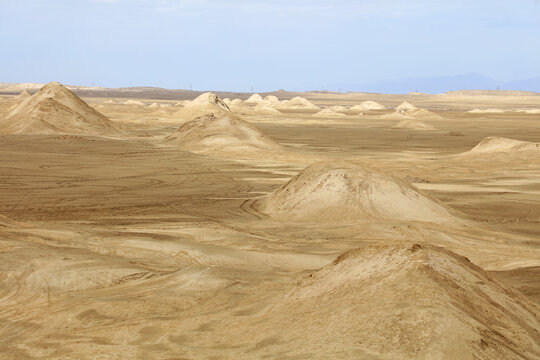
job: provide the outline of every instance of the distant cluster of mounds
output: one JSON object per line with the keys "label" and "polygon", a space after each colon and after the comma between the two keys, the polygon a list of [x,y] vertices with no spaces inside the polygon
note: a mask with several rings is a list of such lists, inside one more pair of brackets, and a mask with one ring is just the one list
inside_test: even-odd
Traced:
{"label": "distant cluster of mounds", "polygon": [[[270,150],[279,148],[278,144],[253,125],[242,119],[232,109],[251,108],[255,113],[278,116],[287,111],[310,111],[311,116],[322,118],[343,118],[352,113],[359,111],[384,111],[385,107],[373,101],[365,101],[355,106],[333,106],[321,108],[303,97],[295,97],[289,100],[280,101],[278,97],[271,95],[263,97],[255,93],[245,101],[238,99],[220,99],[215,93],[207,92],[190,101],[181,101],[169,110],[173,117],[187,121],[177,132],[165,138],[165,143],[174,144],[180,148],[197,152]],[[68,134],[91,135],[114,135],[120,132],[118,125],[90,106],[72,92],[57,82],[51,82],[32,95],[26,89],[14,98],[18,101],[0,121],[0,134]],[[486,138],[471,150],[456,156],[465,157],[477,157],[496,156],[501,157],[538,155],[540,144],[503,138]],[[439,115],[404,101],[392,112],[380,116],[381,119],[393,119],[402,120],[393,126],[394,129],[435,130],[434,126],[423,121],[441,119]],[[159,111],[163,107],[155,102],[149,105],[137,100],[127,100],[122,104],[134,107]],[[120,105],[115,100],[106,100],[105,104]],[[460,132],[450,131],[449,136],[462,136]],[[485,113],[498,113],[498,109],[486,109]],[[534,109],[522,112],[535,113]],[[470,113],[480,113],[474,110]]]}
{"label": "distant cluster of mounds", "polygon": [[[273,116],[278,116],[290,113],[304,113],[317,118],[344,118],[348,115],[361,115],[365,112],[374,112],[386,110],[384,106],[373,101],[364,101],[359,104],[351,106],[338,106],[320,107],[304,97],[298,96],[292,98],[288,100],[280,100],[276,95],[270,95],[263,97],[259,94],[253,94],[247,100],[225,98],[223,101],[233,112],[244,113],[250,115]],[[189,101],[178,102],[176,106],[187,107],[192,103]]]}
{"label": "distant cluster of mounds", "polygon": [[398,129],[423,130],[436,130],[435,126],[432,125],[425,122],[425,120],[439,120],[443,118],[441,116],[431,111],[417,107],[410,103],[405,101],[396,107],[394,112],[382,115],[380,119],[398,120],[402,120],[392,127]]}
{"label": "distant cluster of mounds", "polygon": [[364,101],[359,104],[351,106],[329,106],[312,115],[315,117],[326,118],[343,118],[349,115],[363,115],[368,112],[377,112],[382,111],[387,109],[384,106],[376,102],[372,101]]}
{"label": "distant cluster of mounds", "polygon": [[102,114],[91,107],[73,93],[57,82],[50,82],[32,96],[24,92],[19,97],[22,101],[0,120],[0,133],[7,134],[75,134],[98,135],[114,135],[120,131],[115,124]]}
{"label": "distant cluster of mounds", "polygon": [[419,108],[414,105],[410,103],[405,101],[395,108],[395,111],[389,114],[386,114],[381,117],[385,118],[408,119],[415,119],[419,120],[424,119],[441,119],[440,115],[437,114],[428,110]]}

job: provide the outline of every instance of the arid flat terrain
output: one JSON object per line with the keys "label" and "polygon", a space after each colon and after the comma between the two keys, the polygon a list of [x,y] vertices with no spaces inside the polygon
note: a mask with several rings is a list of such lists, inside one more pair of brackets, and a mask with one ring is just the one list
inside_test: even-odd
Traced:
{"label": "arid flat terrain", "polygon": [[0,359],[528,359],[540,359],[540,93],[467,91],[442,94],[292,93],[281,91],[266,94],[204,93],[147,88],[110,89],[71,87],[54,84],[0,88]]}

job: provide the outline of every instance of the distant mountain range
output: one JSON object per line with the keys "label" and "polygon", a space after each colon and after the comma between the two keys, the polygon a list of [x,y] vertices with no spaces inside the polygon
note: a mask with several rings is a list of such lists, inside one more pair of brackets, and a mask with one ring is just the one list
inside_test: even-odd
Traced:
{"label": "distant mountain range", "polygon": [[395,81],[376,82],[361,84],[337,84],[331,87],[336,90],[347,91],[386,93],[392,93],[396,94],[413,92],[417,92],[433,94],[442,93],[459,90],[514,90],[523,91],[540,92],[540,77],[504,82],[476,73],[462,74],[464,75],[417,78],[411,78]]}
{"label": "distant mountain range", "polygon": [[[476,73],[469,73],[455,76],[427,77],[407,78],[402,80],[373,82],[360,84],[350,83],[339,83],[331,85],[325,90],[321,89],[311,90],[318,92],[367,92],[391,94],[405,94],[413,92],[436,94],[454,91],[479,90],[507,90],[540,93],[540,76],[526,79],[510,81],[501,81]],[[131,96],[142,93],[152,93],[156,96],[171,97],[178,98],[179,94],[183,96],[187,94],[198,95],[202,91],[195,91],[179,89],[167,89],[147,86],[118,88],[108,88],[92,86],[84,86],[66,85],[70,90],[75,91],[78,96]],[[27,90],[33,93],[39,90],[44,85],[37,83],[0,83],[0,94],[17,94],[23,90]],[[216,92],[229,94],[234,93],[235,95],[248,94],[243,92],[221,91],[214,89]],[[275,93],[284,92],[286,90],[279,90]]]}

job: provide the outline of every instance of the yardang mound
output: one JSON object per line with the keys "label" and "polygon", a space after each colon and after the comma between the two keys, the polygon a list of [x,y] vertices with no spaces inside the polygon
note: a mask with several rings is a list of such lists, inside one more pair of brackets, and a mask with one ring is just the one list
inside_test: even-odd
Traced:
{"label": "yardang mound", "polygon": [[483,359],[540,359],[538,307],[522,294],[491,277],[488,273],[465,258],[442,248],[419,244],[398,245],[374,246],[348,251],[340,256],[332,263],[317,271],[304,276],[289,292],[281,296],[260,321],[247,330],[255,334],[261,333],[268,334],[267,330],[278,329],[281,337],[293,342],[292,346],[316,350],[320,358],[330,358],[339,352],[344,358],[379,359]]}
{"label": "yardang mound", "polygon": [[230,107],[238,107],[243,106],[245,105],[243,101],[240,99],[236,99],[230,100],[232,99],[226,100],[226,99],[222,101]]}
{"label": "yardang mound", "polygon": [[23,100],[31,97],[31,95],[29,91],[28,90],[24,90],[17,95],[14,98],[18,100]]}
{"label": "yardang mound", "polygon": [[184,124],[173,134],[166,138],[166,142],[171,142],[176,144],[179,148],[190,151],[197,152],[236,151],[248,152],[255,150],[275,150],[281,147],[274,141],[265,135],[257,128],[249,123],[230,113],[223,113],[218,115],[210,114],[197,118]]}
{"label": "yardang mound", "polygon": [[266,114],[274,114],[279,115],[282,113],[281,112],[272,106],[268,105],[263,102],[261,102],[255,107],[255,111],[259,113]]}
{"label": "yardang mound", "polygon": [[435,127],[431,125],[418,120],[406,119],[408,120],[404,120],[393,126],[393,128],[403,129],[420,130],[435,130]]}
{"label": "yardang mound", "polygon": [[406,101],[405,101],[395,108],[399,112],[407,112],[417,110],[418,108],[414,105]]}
{"label": "yardang mound", "polygon": [[372,101],[365,101],[361,103],[361,104],[353,106],[349,109],[352,111],[364,111],[381,110],[385,110],[386,108],[382,105],[376,102]]}
{"label": "yardang mound", "polygon": [[346,117],[346,115],[342,113],[336,111],[332,108],[326,108],[322,110],[312,115],[312,116],[317,117],[329,118],[334,117]]}
{"label": "yardang mound", "polygon": [[182,108],[175,113],[175,115],[185,119],[191,119],[212,113],[212,114],[217,115],[221,113],[230,113],[231,111],[229,107],[215,94],[211,92],[207,92],[199,96],[191,102],[184,103]]}
{"label": "yardang mound", "polygon": [[284,102],[280,105],[280,108],[284,109],[297,110],[320,110],[320,108],[319,107],[308,100],[302,97],[295,97],[291,99]]}
{"label": "yardang mound", "polygon": [[30,134],[49,134],[60,133],[65,134],[98,135],[114,134],[118,131],[113,122],[91,107],[69,90],[57,82],[51,82],[31,97],[21,102],[0,121],[0,133],[15,134],[25,133]]}
{"label": "yardang mound", "polygon": [[442,222],[455,222],[459,219],[453,215],[453,211],[438,201],[422,193],[413,186],[396,179],[346,163],[323,163],[313,164],[305,169],[283,186],[255,203],[255,207],[272,217],[301,218],[311,219],[316,218],[329,221],[340,220],[380,219],[384,220]]}
{"label": "yardang mound", "polygon": [[403,102],[402,104],[397,107],[395,112],[388,114],[382,115],[381,118],[396,119],[441,119],[441,116],[435,113],[428,110],[419,108],[407,102]]}
{"label": "yardang mound", "polygon": [[264,98],[264,102],[273,104],[277,105],[280,104],[280,101],[278,97],[273,95],[269,95]]}
{"label": "yardang mound", "polygon": [[480,154],[506,153],[527,152],[532,152],[540,154],[540,143],[529,142],[512,139],[497,137],[487,137],[472,149],[462,154],[467,154],[471,155]]}
{"label": "yardang mound", "polygon": [[252,94],[245,102],[245,103],[250,104],[256,104],[264,100],[263,99],[260,94]]}

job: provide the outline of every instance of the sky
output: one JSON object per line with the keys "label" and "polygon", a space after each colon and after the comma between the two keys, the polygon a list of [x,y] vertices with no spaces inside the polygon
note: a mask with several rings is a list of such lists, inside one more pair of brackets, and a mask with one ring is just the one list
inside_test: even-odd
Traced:
{"label": "sky", "polygon": [[363,84],[384,83],[406,79],[440,77],[476,73],[504,82],[540,77],[540,0],[415,0],[151,0],[0,0],[0,82],[46,82],[55,80],[67,84],[110,87],[151,86],[200,90],[255,91],[261,92],[279,89],[294,90],[336,90],[346,86],[348,90],[362,90]]}

